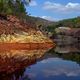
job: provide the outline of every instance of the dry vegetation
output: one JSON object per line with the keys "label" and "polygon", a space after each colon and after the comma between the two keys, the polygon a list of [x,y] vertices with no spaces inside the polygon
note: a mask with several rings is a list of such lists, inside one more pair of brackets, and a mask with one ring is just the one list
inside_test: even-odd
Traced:
{"label": "dry vegetation", "polygon": [[44,35],[43,34],[42,32],[34,28],[35,24],[29,23],[25,22],[27,23],[21,21],[17,18],[15,17],[17,16],[12,16],[10,15],[6,17],[4,16],[5,17],[1,16],[0,17],[0,42],[9,43],[30,43],[31,42],[36,43],[51,42],[53,42],[51,40]]}

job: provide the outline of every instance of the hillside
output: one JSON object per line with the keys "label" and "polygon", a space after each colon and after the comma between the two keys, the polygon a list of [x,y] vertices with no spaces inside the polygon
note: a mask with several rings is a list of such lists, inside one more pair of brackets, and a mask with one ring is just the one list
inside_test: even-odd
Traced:
{"label": "hillside", "polygon": [[61,27],[65,27],[76,28],[80,28],[80,17],[78,17],[74,18],[66,19],[56,22],[52,25],[47,26],[47,31],[53,33],[54,33],[55,28]]}
{"label": "hillside", "polygon": [[58,22],[57,25],[62,26],[70,27],[73,28],[74,27],[75,28],[79,28],[80,26],[80,17],[76,17],[76,18],[65,19]]}
{"label": "hillside", "polygon": [[39,17],[27,16],[26,15],[26,20],[32,22],[36,24],[36,26],[40,26],[40,25],[45,27],[50,25],[54,24],[54,21],[50,21]]}
{"label": "hillside", "polygon": [[51,42],[51,40],[44,35],[43,34],[43,33],[35,28],[34,28],[36,25],[32,23],[26,21],[26,23],[22,21],[15,16],[9,15],[10,16],[6,15],[8,16],[0,15],[0,42],[11,43],[27,43],[31,42],[36,43]]}

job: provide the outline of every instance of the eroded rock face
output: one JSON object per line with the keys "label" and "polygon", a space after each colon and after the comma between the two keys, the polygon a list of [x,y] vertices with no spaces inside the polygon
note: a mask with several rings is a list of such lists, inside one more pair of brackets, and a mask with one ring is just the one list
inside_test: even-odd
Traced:
{"label": "eroded rock face", "polygon": [[27,23],[25,23],[21,21],[15,16],[10,15],[10,16],[5,17],[8,19],[5,19],[2,15],[2,18],[0,18],[0,42],[9,43],[17,43],[15,42],[20,43],[27,43],[31,42],[36,43],[51,42],[53,42],[51,40],[44,35],[43,34],[41,31],[37,30],[34,28],[32,27],[36,25],[25,22]]}

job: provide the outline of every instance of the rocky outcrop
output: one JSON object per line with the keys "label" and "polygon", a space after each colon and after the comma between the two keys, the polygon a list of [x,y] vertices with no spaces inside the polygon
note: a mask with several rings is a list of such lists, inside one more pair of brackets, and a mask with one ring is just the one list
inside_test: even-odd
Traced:
{"label": "rocky outcrop", "polygon": [[27,23],[20,21],[22,20],[20,20],[15,16],[10,15],[5,17],[6,16],[1,16],[0,14],[0,42],[3,43],[32,43],[30,42],[35,43],[39,43],[52,42],[52,40],[51,40],[44,35],[43,34],[41,31],[37,30],[34,28],[32,27],[36,25],[31,23],[25,22]]}

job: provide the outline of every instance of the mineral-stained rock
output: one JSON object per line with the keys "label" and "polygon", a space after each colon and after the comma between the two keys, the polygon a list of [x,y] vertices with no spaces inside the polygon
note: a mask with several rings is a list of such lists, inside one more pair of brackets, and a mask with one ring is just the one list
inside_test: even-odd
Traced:
{"label": "mineral-stained rock", "polygon": [[39,43],[52,42],[51,40],[44,35],[43,34],[42,32],[32,27],[34,26],[35,28],[35,24],[34,24],[27,22],[25,23],[20,20],[15,16],[10,15],[5,17],[8,19],[3,18],[6,16],[1,16],[0,21],[0,42],[3,43],[1,42],[6,43],[31,43],[29,42],[35,43]]}

